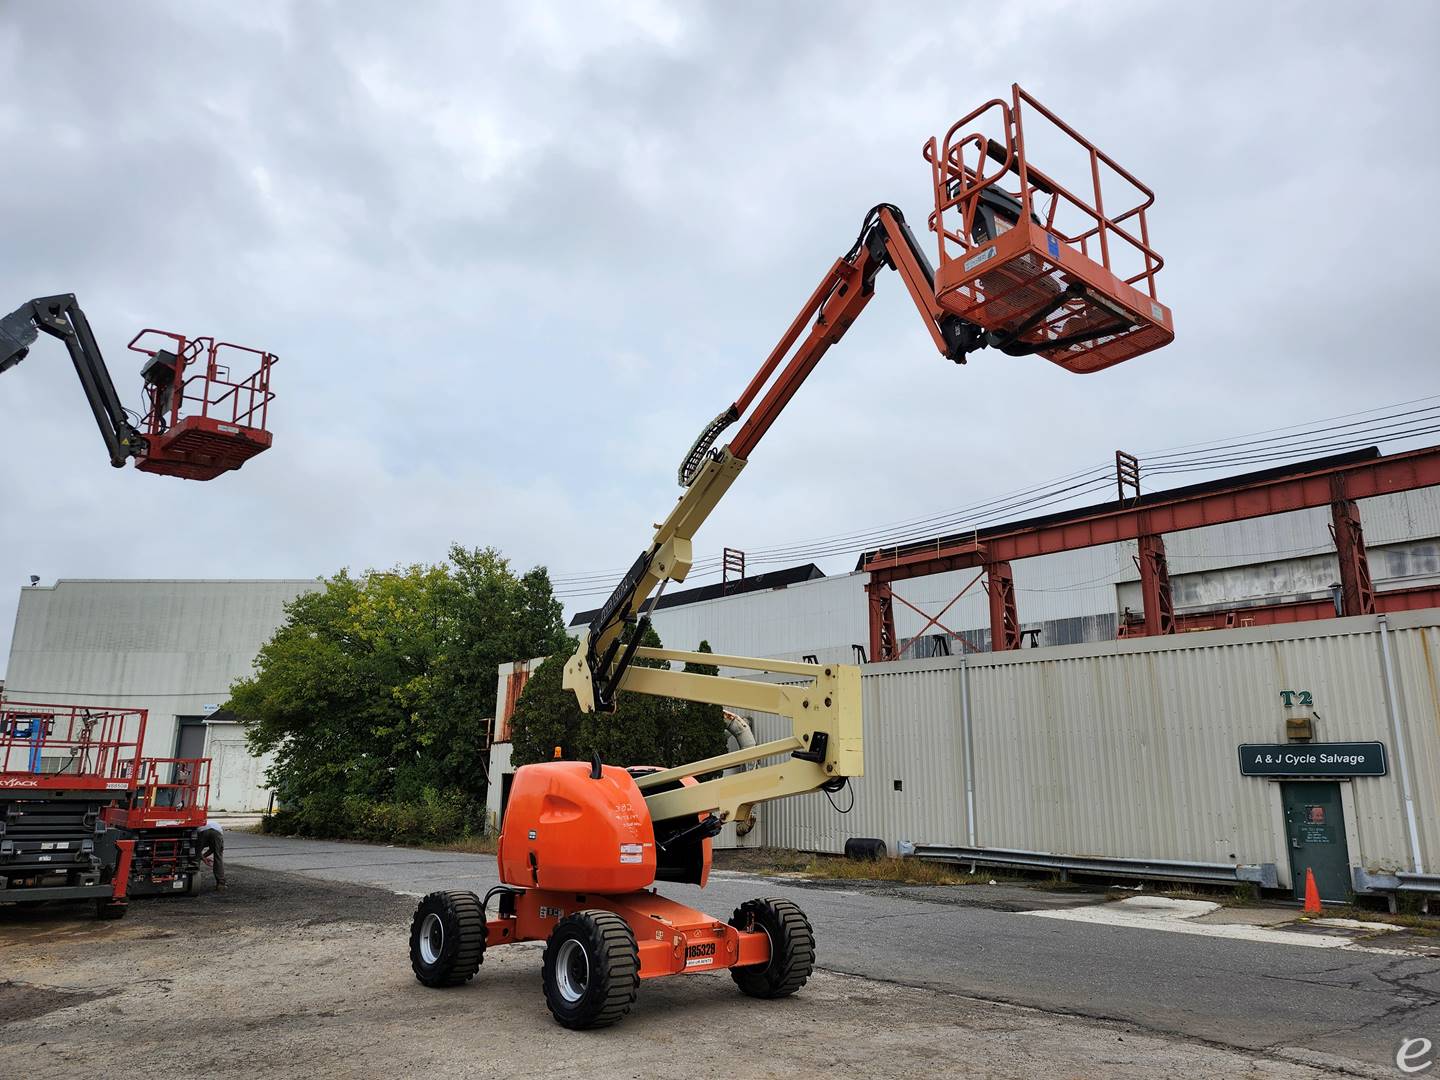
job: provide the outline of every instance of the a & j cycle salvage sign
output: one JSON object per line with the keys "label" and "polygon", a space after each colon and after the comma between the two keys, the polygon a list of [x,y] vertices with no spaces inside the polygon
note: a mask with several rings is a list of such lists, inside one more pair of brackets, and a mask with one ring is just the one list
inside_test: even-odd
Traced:
{"label": "a & j cycle salvage sign", "polygon": [[1352,777],[1384,776],[1387,772],[1387,762],[1384,744],[1377,741],[1292,744],[1243,744],[1239,746],[1240,772],[1247,776]]}

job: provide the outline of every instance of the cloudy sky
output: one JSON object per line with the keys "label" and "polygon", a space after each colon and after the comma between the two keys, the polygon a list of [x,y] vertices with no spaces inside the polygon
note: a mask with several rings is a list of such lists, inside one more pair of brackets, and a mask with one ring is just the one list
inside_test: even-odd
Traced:
{"label": "cloudy sky", "polygon": [[873,203],[897,202],[922,229],[930,198],[922,142],[1017,80],[1153,186],[1152,239],[1168,260],[1160,285],[1178,323],[1174,346],[1094,377],[1073,377],[1044,362],[983,354],[959,369],[939,357],[894,278],[804,390],[698,540],[697,555],[797,541],[935,514],[1107,460],[1118,446],[1143,452],[1440,393],[1434,333],[1440,10],[1435,4],[847,3],[72,3],[0,3],[0,134],[7,156],[0,196],[0,310],[57,291],[82,299],[128,405],[140,403],[136,358],[123,346],[147,325],[262,346],[278,354],[273,450],[208,485],[111,469],[62,345],[46,337],[0,384],[0,665],[7,654],[17,588],[33,573],[42,577],[297,577],[441,558],[450,542],[501,547],[516,563],[570,576],[628,565],[674,497],[673,467],[700,426],[733,399]]}

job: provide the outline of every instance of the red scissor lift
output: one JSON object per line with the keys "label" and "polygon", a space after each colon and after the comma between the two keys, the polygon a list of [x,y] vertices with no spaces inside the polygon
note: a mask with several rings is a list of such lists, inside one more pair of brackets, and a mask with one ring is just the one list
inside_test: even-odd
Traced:
{"label": "red scissor lift", "polygon": [[141,758],[136,783],[126,802],[106,808],[103,815],[105,821],[135,842],[129,889],[131,895],[151,895],[165,893],[192,893],[201,867],[198,830],[207,821],[210,759]]}
{"label": "red scissor lift", "polygon": [[[272,437],[267,428],[271,370],[277,359],[274,354],[205,337],[189,338],[172,332],[147,329],[134,336],[128,347],[148,358],[142,370],[148,402],[143,428],[148,450],[135,464],[138,470],[204,481],[238,468],[271,445]],[[232,377],[232,369],[255,364],[255,370],[244,378]]]}
{"label": "red scissor lift", "polygon": [[146,721],[146,710],[132,710],[0,701],[0,901],[29,902],[94,899],[100,918],[118,918],[125,914],[134,842],[104,819],[106,807],[129,800],[141,767],[140,753]]}
{"label": "red scissor lift", "polygon": [[[1151,190],[1016,84],[1008,101],[995,98],[953,124],[942,139],[930,139],[923,152],[931,165],[936,208],[928,222],[939,238],[939,263],[935,275],[935,301],[944,309],[987,331],[987,344],[1013,355],[1038,354],[1075,373],[1098,371],[1168,344],[1175,337],[1171,311],[1157,299],[1155,279],[1164,262],[1151,246],[1146,213],[1155,200]],[[1048,164],[1048,173],[1031,162],[1030,149]]]}

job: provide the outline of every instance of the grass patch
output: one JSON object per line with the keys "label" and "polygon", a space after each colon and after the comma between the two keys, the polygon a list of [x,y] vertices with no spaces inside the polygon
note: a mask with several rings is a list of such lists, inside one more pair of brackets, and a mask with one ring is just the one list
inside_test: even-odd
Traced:
{"label": "grass patch", "polygon": [[991,880],[995,875],[987,873],[970,874],[953,865],[910,858],[885,858],[877,860],[855,860],[833,855],[822,855],[783,849],[747,848],[715,851],[713,864],[720,869],[782,876],[859,881],[879,881],[923,885],[943,885],[966,884]]}
{"label": "grass patch", "polygon": [[1440,916],[1411,913],[1391,913],[1353,906],[1326,906],[1321,917],[1333,917],[1353,919],[1367,922],[1382,923],[1405,928],[1422,935],[1440,937]]}
{"label": "grass patch", "polygon": [[422,845],[428,850],[477,854],[488,854],[492,855],[497,853],[497,838],[489,835],[473,835],[443,843]]}
{"label": "grass patch", "polygon": [[884,858],[876,860],[859,860],[830,856],[811,856],[799,871],[806,876],[840,880],[882,881],[918,885],[956,885],[982,883],[995,879],[989,872],[969,873],[951,864],[911,858]]}
{"label": "grass patch", "polygon": [[[1149,894],[1168,898],[1206,901],[1218,904],[1222,907],[1251,907],[1262,906],[1262,901],[1258,890],[1252,883],[1243,883],[1232,886],[1219,885],[1211,886],[1200,885],[1184,886],[1172,885],[1166,888],[1163,882]],[[1130,895],[1145,895],[1130,889],[1119,889],[1113,886],[1107,892],[1111,896]]]}

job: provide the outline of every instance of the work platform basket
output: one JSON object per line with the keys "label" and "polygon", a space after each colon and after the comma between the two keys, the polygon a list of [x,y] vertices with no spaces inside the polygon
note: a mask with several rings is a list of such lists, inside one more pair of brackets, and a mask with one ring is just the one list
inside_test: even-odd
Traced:
{"label": "work platform basket", "polygon": [[[1015,84],[1010,101],[995,98],[952,125],[942,139],[931,139],[923,150],[932,167],[936,208],[928,222],[938,237],[939,261],[934,288],[940,306],[991,333],[990,344],[1014,355],[1036,353],[1075,373],[1095,372],[1168,344],[1174,337],[1171,311],[1158,300],[1155,279],[1164,262],[1151,245],[1146,213],[1155,199],[1150,189]],[[1030,160],[1031,152],[1055,164],[1044,172]]]}
{"label": "work platform basket", "polygon": [[[190,339],[174,333],[146,328],[133,338],[128,347],[148,358],[143,370],[148,407],[142,424],[149,450],[135,465],[141,471],[198,480],[210,480],[224,472],[235,470],[271,445],[272,437],[267,428],[271,369],[277,359],[273,354],[204,337]],[[256,365],[254,372],[242,378],[232,377],[232,367]]]}

